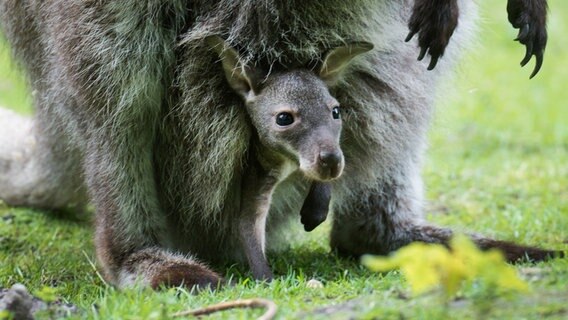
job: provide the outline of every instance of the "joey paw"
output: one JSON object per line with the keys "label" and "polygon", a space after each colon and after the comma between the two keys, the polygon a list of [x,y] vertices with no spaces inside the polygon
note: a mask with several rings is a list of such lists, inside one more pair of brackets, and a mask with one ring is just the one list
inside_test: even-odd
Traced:
{"label": "joey paw", "polygon": [[301,218],[301,222],[304,226],[304,230],[308,232],[312,231],[313,230],[326,220],[327,216],[327,212],[323,213],[323,214],[319,213],[313,214],[315,213],[302,213]]}

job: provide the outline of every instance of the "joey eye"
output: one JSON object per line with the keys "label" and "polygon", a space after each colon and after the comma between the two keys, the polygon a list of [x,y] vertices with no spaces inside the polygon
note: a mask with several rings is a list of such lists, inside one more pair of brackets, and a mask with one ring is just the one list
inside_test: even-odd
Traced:
{"label": "joey eye", "polygon": [[340,109],[339,107],[335,107],[332,109],[332,113],[333,119],[340,119],[341,117],[340,113]]}
{"label": "joey eye", "polygon": [[276,115],[276,124],[280,126],[286,126],[290,125],[294,122],[294,118],[292,114],[287,112],[283,112]]}

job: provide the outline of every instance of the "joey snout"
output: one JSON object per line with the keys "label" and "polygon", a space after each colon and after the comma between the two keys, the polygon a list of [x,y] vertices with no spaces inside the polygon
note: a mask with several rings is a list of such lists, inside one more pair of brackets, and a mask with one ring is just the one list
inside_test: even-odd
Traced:
{"label": "joey snout", "polygon": [[317,181],[329,181],[338,178],[342,174],[344,166],[344,158],[341,149],[337,148],[321,148],[311,156],[309,160],[301,158],[300,163],[300,170],[307,176]]}
{"label": "joey snout", "polygon": [[343,170],[344,163],[343,154],[340,149],[330,151],[320,151],[318,161],[318,165],[320,180],[331,180],[339,177]]}

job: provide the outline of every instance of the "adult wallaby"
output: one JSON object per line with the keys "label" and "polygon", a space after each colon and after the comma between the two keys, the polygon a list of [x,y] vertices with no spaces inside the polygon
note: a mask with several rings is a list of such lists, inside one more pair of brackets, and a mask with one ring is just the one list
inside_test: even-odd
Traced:
{"label": "adult wallaby", "polygon": [[[344,175],[333,181],[331,247],[341,254],[355,256],[366,253],[385,254],[413,241],[447,243],[453,231],[423,223],[421,164],[436,85],[449,71],[474,29],[476,1],[459,0],[459,23],[435,70],[428,72],[424,63],[415,63],[417,42],[403,43],[415,1],[388,0],[318,1],[292,0],[43,0],[0,0],[0,26],[31,79],[37,115],[12,131],[0,125],[0,139],[14,140],[0,151],[0,197],[13,204],[49,208],[80,207],[86,189],[95,209],[95,245],[100,268],[108,281],[121,287],[138,282],[154,287],[162,285],[216,286],[222,278],[202,261],[213,263],[230,260],[245,260],[238,223],[243,179],[254,131],[242,97],[230,86],[206,40],[209,36],[220,35],[241,53],[241,63],[274,73],[306,68],[321,62],[326,52],[364,38],[376,48],[352,61],[330,93],[344,107],[341,147],[345,160]],[[278,245],[280,232],[290,219],[295,219],[311,186],[302,173],[293,173],[275,188],[266,225],[268,245]],[[511,261],[520,258],[545,259],[551,251],[474,237],[480,248],[500,247]],[[29,143],[24,129],[33,133]]]}
{"label": "adult wallaby", "polygon": [[307,69],[297,69],[269,74],[254,67],[242,63],[236,50],[232,48],[219,37],[214,36],[207,39],[208,44],[215,50],[220,57],[225,75],[231,88],[241,96],[254,129],[242,179],[241,212],[238,221],[241,242],[254,277],[258,279],[271,279],[273,276],[265,256],[265,226],[271,203],[272,195],[276,187],[293,173],[299,170],[308,178],[314,181],[305,201],[301,216],[307,231],[317,226],[310,222],[319,222],[319,213],[326,213],[329,205],[329,185],[321,182],[336,179],[341,175],[344,165],[343,155],[340,146],[341,117],[338,101],[330,95],[328,87],[337,83],[342,72],[353,58],[372,49],[371,43],[355,43],[336,48],[327,53],[316,73]]}

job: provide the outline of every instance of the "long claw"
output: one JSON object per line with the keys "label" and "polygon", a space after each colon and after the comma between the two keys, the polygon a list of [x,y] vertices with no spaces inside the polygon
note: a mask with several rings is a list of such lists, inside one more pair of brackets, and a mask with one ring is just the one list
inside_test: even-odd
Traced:
{"label": "long claw", "polygon": [[432,56],[430,63],[427,69],[428,70],[430,71],[434,69],[438,61],[439,57],[439,56],[435,55],[437,56]]}
{"label": "long claw", "polygon": [[536,60],[535,66],[533,71],[529,78],[531,79],[538,73],[542,66],[543,62],[543,53],[544,52],[540,51],[535,54]]}
{"label": "long claw", "polygon": [[426,54],[428,49],[425,47],[421,48],[421,49],[420,53],[418,57],[418,61],[422,61]]}
{"label": "long claw", "polygon": [[524,24],[520,29],[517,38],[516,37],[515,41],[524,41],[529,33],[530,29],[530,25],[528,24]]}
{"label": "long claw", "polygon": [[526,52],[525,56],[521,62],[520,64],[522,68],[523,67],[530,61],[532,55],[533,47],[533,43],[529,41],[526,45]]}
{"label": "long claw", "polygon": [[407,42],[409,42],[414,36],[417,32],[417,30],[411,30],[407,36],[404,41]]}

